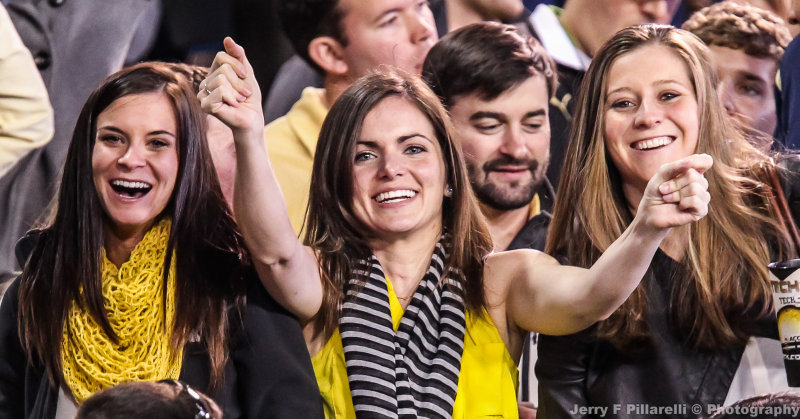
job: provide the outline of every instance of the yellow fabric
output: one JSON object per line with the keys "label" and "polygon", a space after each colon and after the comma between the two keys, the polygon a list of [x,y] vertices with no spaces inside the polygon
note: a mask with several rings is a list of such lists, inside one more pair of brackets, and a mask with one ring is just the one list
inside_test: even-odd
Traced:
{"label": "yellow fabric", "polygon": [[[89,314],[73,301],[65,324],[61,354],[64,378],[77,402],[81,403],[95,392],[126,381],[151,381],[169,378],[178,379],[182,364],[182,351],[174,355],[169,345],[175,313],[174,291],[175,263],[172,263],[168,276],[166,310],[163,306],[163,261],[170,230],[170,220],[162,220],[150,230],[136,246],[127,262],[123,263],[119,269],[102,254],[102,273],[105,308],[111,326],[118,338],[118,343],[113,343]],[[166,325],[163,317],[166,312]]]}
{"label": "yellow fabric", "polygon": [[[453,414],[453,419],[482,418],[518,418],[516,391],[518,383],[518,374],[516,364],[508,352],[496,328],[486,313],[481,317],[467,313],[466,322],[466,332],[457,392]],[[356,419],[351,399],[341,338],[337,330],[319,353],[312,357],[312,363],[323,400],[326,419]],[[391,313],[395,331],[399,326],[404,311],[389,280],[387,280]]]}
{"label": "yellow fabric", "polygon": [[300,99],[285,116],[277,119],[265,127],[264,134],[271,165],[284,197],[292,226],[297,234],[301,233],[307,207],[313,161],[318,138],[322,124],[328,111],[323,101],[324,89],[308,87],[304,90]]}
{"label": "yellow fabric", "polygon": [[541,208],[540,199],[538,194],[534,194],[534,196],[530,204],[529,205],[529,215],[528,219],[530,219],[534,217],[540,213],[541,212]]}

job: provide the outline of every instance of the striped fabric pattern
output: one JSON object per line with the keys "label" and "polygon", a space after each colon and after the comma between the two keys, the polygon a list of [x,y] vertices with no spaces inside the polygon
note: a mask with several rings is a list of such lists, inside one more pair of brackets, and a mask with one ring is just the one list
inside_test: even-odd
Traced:
{"label": "striped fabric pattern", "polygon": [[451,418],[456,394],[465,334],[465,311],[460,282],[451,278],[460,278],[461,272],[452,270],[441,280],[447,254],[442,236],[434,251],[429,269],[423,278],[406,310],[396,334],[393,328],[385,276],[376,257],[359,261],[348,284],[339,324],[353,404],[358,418]]}

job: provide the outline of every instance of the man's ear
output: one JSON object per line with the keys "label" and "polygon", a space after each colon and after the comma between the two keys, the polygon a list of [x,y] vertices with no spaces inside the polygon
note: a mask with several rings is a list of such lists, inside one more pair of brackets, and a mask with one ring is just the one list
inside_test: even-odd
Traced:
{"label": "man's ear", "polygon": [[323,36],[312,39],[308,47],[309,55],[312,60],[327,73],[334,75],[344,75],[349,71],[349,67],[345,61],[343,52],[344,48],[338,40],[328,36]]}

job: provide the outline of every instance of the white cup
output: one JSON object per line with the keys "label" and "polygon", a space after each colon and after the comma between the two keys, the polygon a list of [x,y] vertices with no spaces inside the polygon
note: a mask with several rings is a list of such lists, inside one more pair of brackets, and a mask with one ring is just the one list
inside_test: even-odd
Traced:
{"label": "white cup", "polygon": [[777,323],[787,376],[787,380],[790,387],[800,387],[800,258],[784,261],[769,263],[770,278]]}

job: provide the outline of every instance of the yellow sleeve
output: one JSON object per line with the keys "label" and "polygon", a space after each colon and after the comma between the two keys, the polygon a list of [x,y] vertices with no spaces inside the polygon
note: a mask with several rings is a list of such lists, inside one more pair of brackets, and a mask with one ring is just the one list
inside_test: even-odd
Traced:
{"label": "yellow sleeve", "polygon": [[0,3],[0,176],[6,171],[20,158],[33,149],[43,146],[52,139],[54,128],[53,112],[45,85],[29,51],[25,46],[17,33],[5,8]]}
{"label": "yellow sleeve", "polygon": [[276,179],[280,186],[287,208],[290,221],[296,233],[300,234],[303,226],[307,205],[313,165],[313,157],[303,145],[289,123],[288,119],[284,116],[267,125],[264,131],[269,157]]}

